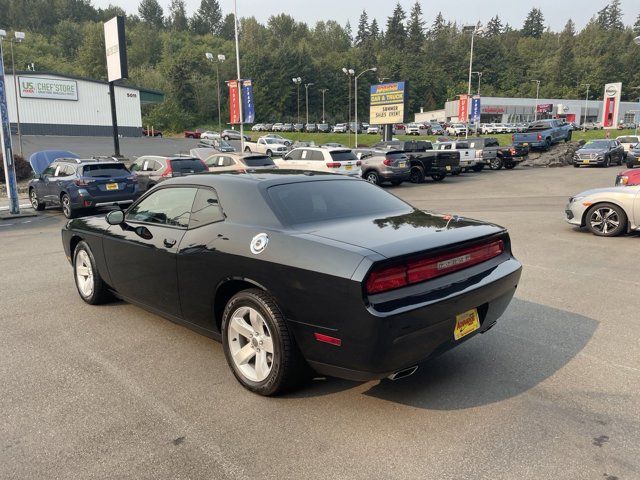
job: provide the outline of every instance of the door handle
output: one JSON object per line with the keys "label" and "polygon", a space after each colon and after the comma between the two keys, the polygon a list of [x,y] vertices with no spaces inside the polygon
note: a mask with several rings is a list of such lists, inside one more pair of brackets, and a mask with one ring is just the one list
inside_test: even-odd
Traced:
{"label": "door handle", "polygon": [[166,239],[165,237],[164,242],[165,247],[170,248],[174,246],[176,244],[176,240],[174,239]]}

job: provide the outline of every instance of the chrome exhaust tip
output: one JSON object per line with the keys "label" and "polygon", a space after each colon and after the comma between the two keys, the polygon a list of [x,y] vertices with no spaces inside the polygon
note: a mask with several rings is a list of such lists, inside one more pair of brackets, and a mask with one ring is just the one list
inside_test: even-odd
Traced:
{"label": "chrome exhaust tip", "polygon": [[414,374],[418,368],[418,365],[414,365],[414,366],[403,369],[396,372],[395,372],[387,377],[389,379],[393,381],[404,378],[408,377]]}

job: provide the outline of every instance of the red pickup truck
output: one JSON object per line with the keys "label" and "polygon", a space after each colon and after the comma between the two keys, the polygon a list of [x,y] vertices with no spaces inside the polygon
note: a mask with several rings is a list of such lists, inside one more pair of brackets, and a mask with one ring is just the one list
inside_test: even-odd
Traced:
{"label": "red pickup truck", "polygon": [[200,130],[196,130],[194,131],[185,131],[184,134],[185,138],[193,138],[198,139],[201,137],[202,131]]}

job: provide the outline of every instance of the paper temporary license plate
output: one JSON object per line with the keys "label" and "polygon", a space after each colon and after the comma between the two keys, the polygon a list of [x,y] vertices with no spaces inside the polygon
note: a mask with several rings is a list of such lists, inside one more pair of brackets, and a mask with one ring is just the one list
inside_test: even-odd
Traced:
{"label": "paper temporary license plate", "polygon": [[108,183],[110,184],[106,184],[106,189],[109,190],[118,190],[118,184],[116,183]]}
{"label": "paper temporary license plate", "polygon": [[477,309],[473,309],[456,316],[456,321],[454,331],[454,337],[456,341],[475,331],[479,329],[480,327],[479,315],[478,314]]}
{"label": "paper temporary license plate", "polygon": [[451,166],[446,166],[446,170],[449,171],[451,171]]}
{"label": "paper temporary license plate", "polygon": [[404,168],[406,166],[406,162],[399,162],[398,166],[401,168]]}
{"label": "paper temporary license plate", "polygon": [[584,160],[583,161],[584,164],[589,164],[590,162],[590,160],[588,159],[586,159]]}
{"label": "paper temporary license plate", "polygon": [[352,166],[350,165],[348,165],[346,166],[345,167],[346,170],[351,170],[352,168]]}

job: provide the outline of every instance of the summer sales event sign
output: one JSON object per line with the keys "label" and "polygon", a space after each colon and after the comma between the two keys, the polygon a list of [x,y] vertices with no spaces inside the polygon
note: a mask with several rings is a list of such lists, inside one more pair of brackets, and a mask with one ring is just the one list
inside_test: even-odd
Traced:
{"label": "summer sales event sign", "polygon": [[18,77],[20,89],[20,96],[24,98],[39,98],[78,101],[77,82],[73,81],[42,78],[30,77]]}
{"label": "summer sales event sign", "polygon": [[403,122],[404,116],[405,92],[405,82],[396,82],[392,83],[371,85],[370,96],[370,117],[369,122],[372,124],[390,124]]}

